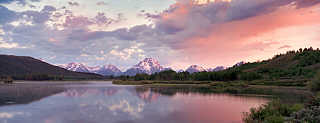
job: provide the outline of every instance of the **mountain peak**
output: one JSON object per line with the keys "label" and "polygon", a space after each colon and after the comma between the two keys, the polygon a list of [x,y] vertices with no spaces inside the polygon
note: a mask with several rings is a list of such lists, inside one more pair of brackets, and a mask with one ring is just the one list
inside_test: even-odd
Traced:
{"label": "mountain peak", "polygon": [[104,65],[100,67],[97,68],[100,68],[96,70],[92,70],[92,72],[102,75],[107,76],[118,76],[122,75],[122,74],[121,70],[116,67],[116,66],[109,64],[108,65]]}
{"label": "mountain peak", "polygon": [[145,59],[139,62],[138,64],[127,70],[125,74],[128,75],[132,76],[133,75],[140,73],[152,74],[158,72],[165,70],[156,59],[152,58],[145,58]]}
{"label": "mountain peak", "polygon": [[97,66],[93,67],[89,67],[81,63],[71,62],[73,63],[70,63],[66,65],[60,65],[60,67],[64,68],[71,71],[82,72],[90,73],[94,73],[106,76],[118,76],[122,74],[122,73],[116,66],[109,64],[110,65]]}
{"label": "mountain peak", "polygon": [[204,68],[198,65],[191,65],[186,71],[190,73],[192,73],[199,72],[206,71]]}
{"label": "mountain peak", "polygon": [[[23,77],[23,75],[31,75],[35,74],[36,75],[40,73],[44,75],[56,76],[57,77],[62,79],[69,78],[77,79],[94,78],[102,78],[101,76],[94,74],[81,73],[69,71],[65,69],[63,69],[55,65],[52,65],[48,63],[41,60],[30,57],[22,56],[4,55],[0,55],[0,75],[6,75],[11,76],[13,77],[19,75],[17,76]],[[28,77],[26,78],[21,78],[24,79],[38,79],[40,78]],[[46,80],[50,78],[51,77],[47,78],[47,77],[43,78],[41,77],[40,79]],[[68,66],[66,65],[58,65],[61,66]]]}
{"label": "mountain peak", "polygon": [[63,67],[66,69],[71,71],[84,72],[89,73],[90,72],[88,68],[88,66],[87,68],[84,64],[80,63],[79,63],[74,62],[70,63]]}

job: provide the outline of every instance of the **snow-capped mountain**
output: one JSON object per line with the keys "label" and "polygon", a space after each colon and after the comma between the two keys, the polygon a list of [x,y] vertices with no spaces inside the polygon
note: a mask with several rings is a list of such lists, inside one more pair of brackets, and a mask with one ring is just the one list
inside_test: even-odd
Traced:
{"label": "snow-capped mountain", "polygon": [[82,72],[90,73],[89,69],[88,68],[88,67],[81,63],[76,63],[72,62],[74,63],[70,63],[66,65],[62,65],[58,66],[61,67],[71,71]]}
{"label": "snow-capped mountain", "polygon": [[200,72],[205,71],[206,71],[203,67],[196,65],[191,65],[186,71],[190,73]]}
{"label": "snow-capped mountain", "polygon": [[224,70],[227,69],[223,66],[218,66],[215,68],[210,68],[206,71],[212,72],[215,72]]}
{"label": "snow-capped mountain", "polygon": [[90,67],[80,63],[70,63],[66,65],[59,65],[59,67],[61,67],[71,71],[82,72],[90,73],[94,73],[99,74],[105,76],[118,76],[122,75],[122,73],[116,66],[112,65],[108,65],[100,66]]}
{"label": "snow-capped mountain", "polygon": [[164,70],[168,70],[168,68],[166,68],[162,67],[156,59],[150,58],[145,58],[144,60],[140,62],[136,65],[129,69],[124,73],[126,75],[133,76],[139,73],[152,74],[158,72],[160,72]]}
{"label": "snow-capped mountain", "polygon": [[105,76],[118,76],[122,75],[122,74],[121,70],[116,67],[117,66],[111,65],[103,65],[105,66],[92,67],[90,70],[90,72],[98,74]]}
{"label": "snow-capped mountain", "polygon": [[168,70],[173,70],[170,68],[164,68],[164,67],[160,65],[158,61],[152,58],[146,58],[142,61],[141,61],[136,65],[129,69],[125,72],[121,72],[116,66],[112,65],[99,66],[93,67],[89,67],[84,65],[80,63],[70,63],[67,65],[59,66],[61,67],[72,71],[83,72],[94,73],[106,76],[111,76],[111,75],[115,76],[126,75],[133,76],[139,73],[153,74],[154,73],[163,71]]}
{"label": "snow-capped mountain", "polygon": [[[108,65],[91,67],[80,63],[70,63],[66,65],[59,65],[59,67],[61,67],[71,71],[81,72],[94,73],[99,74],[105,76],[119,76],[123,75],[134,76],[134,75],[143,73],[148,74],[152,74],[163,71],[172,70],[174,69],[169,68],[165,68],[159,64],[159,63],[156,59],[150,58],[145,58],[145,59],[141,61],[137,64],[132,67],[133,68],[128,69],[124,72],[123,72],[115,66],[113,65]],[[219,66],[215,68],[205,69],[202,67],[198,65],[192,65],[185,70],[179,70],[176,72],[186,72],[193,73],[198,72],[209,71],[208,72],[225,70],[227,68],[223,66]],[[243,64],[244,64],[244,62],[240,62],[235,65],[235,66],[239,66]]]}

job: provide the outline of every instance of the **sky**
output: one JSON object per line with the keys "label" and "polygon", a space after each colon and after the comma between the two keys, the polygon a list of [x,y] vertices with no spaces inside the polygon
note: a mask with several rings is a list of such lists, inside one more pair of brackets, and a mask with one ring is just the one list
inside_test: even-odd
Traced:
{"label": "sky", "polygon": [[66,64],[72,62],[77,62],[92,66],[112,64],[117,66],[122,70],[129,68],[145,58],[149,57],[157,59],[163,66],[175,69],[185,69],[191,65],[199,65],[209,69],[218,66],[231,66],[240,61],[250,62],[268,59],[277,54],[312,46],[316,48],[320,47],[320,0],[0,0],[0,54],[4,54],[34,57],[55,65]]}

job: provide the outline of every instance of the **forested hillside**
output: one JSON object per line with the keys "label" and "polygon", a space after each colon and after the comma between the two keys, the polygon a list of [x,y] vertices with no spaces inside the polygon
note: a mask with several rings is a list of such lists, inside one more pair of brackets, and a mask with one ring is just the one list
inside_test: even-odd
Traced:
{"label": "forested hillside", "polygon": [[32,58],[33,57],[20,56],[4,55],[0,55],[0,77],[5,77],[9,76],[15,79],[24,80],[50,80],[54,79],[58,80],[67,79],[98,79],[103,77],[101,76],[96,74],[86,73],[82,73],[69,71],[65,69],[55,66],[49,64],[40,60]]}
{"label": "forested hillside", "polygon": [[170,80],[193,81],[191,80],[200,81],[222,81],[245,80],[249,80],[247,81],[262,79],[272,79],[270,80],[279,79],[311,79],[320,68],[320,49],[316,49],[310,48],[300,49],[297,51],[289,51],[284,54],[280,54],[276,55],[271,59],[250,63],[246,63],[242,65],[238,66],[234,66],[222,71],[214,72],[200,72],[191,74],[187,72],[180,72],[178,73],[174,71],[165,71],[157,73],[151,75],[143,74],[138,74],[132,77],[126,76],[122,76],[118,79],[127,80]]}

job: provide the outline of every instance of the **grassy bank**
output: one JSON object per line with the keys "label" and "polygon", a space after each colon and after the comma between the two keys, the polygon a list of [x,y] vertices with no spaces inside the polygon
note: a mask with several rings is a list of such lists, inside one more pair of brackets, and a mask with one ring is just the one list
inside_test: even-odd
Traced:
{"label": "grassy bank", "polygon": [[247,123],[281,123],[285,122],[292,123],[319,123],[320,121],[320,94],[316,96],[311,100],[305,103],[295,103],[291,104],[285,103],[279,100],[274,100],[265,105],[261,106],[257,108],[253,108],[248,112],[244,113],[244,116],[243,121]]}
{"label": "grassy bank", "polygon": [[[244,118],[243,121],[249,123],[261,122],[276,123],[280,123],[286,121],[294,121],[295,119],[293,115],[298,112],[306,108],[308,104],[313,98],[314,93],[309,90],[310,80],[298,79],[295,80],[291,79],[284,79],[280,80],[266,80],[244,81],[232,81],[228,82],[206,81],[207,82],[199,81],[118,81],[113,81],[113,84],[130,85],[143,85],[138,87],[139,90],[150,89],[156,92],[167,95],[174,95],[177,93],[184,93],[195,92],[203,94],[218,93],[227,93],[241,95],[263,95],[273,99],[273,101],[269,103],[258,108],[253,109],[249,112],[244,114]],[[300,117],[301,113],[296,115],[296,117]]]}
{"label": "grassy bank", "polygon": [[273,100],[267,104],[259,107],[257,108],[253,108],[248,112],[244,113],[244,116],[243,121],[246,123],[282,123],[289,120],[292,114],[304,108],[304,105],[302,104],[297,103],[295,104],[287,104],[283,103],[279,100]]}
{"label": "grassy bank", "polygon": [[304,80],[273,80],[275,81],[268,80],[246,81],[231,81],[227,82],[211,81],[152,81],[148,80],[142,81],[129,81],[116,80],[112,81],[113,84],[124,85],[142,85],[146,87],[153,88],[162,88],[175,87],[179,88],[188,87],[192,87],[196,88],[198,87],[205,88],[211,91],[212,92],[226,92],[235,94],[242,93],[247,94],[245,93],[254,94],[266,94],[275,95],[275,93],[279,93],[297,91],[305,93],[308,93],[307,85],[308,81]]}
{"label": "grassy bank", "polygon": [[169,81],[153,80],[143,80],[139,81],[129,80],[113,80],[113,84],[124,85],[145,85],[164,84],[173,84],[171,85],[178,84],[201,84],[216,85],[216,84],[228,86],[231,85],[255,85],[274,86],[284,86],[301,87],[305,87],[307,86],[310,79],[279,79],[277,80],[263,80],[245,81],[240,81],[242,80],[236,81],[183,81],[173,80]]}
{"label": "grassy bank", "polygon": [[307,88],[307,81],[303,80],[299,81],[295,80],[296,81],[290,80],[286,81],[282,80],[272,81],[232,81],[228,82],[208,81],[149,81],[126,81],[116,80],[112,82],[114,83],[112,84],[124,85],[141,85],[146,88],[168,90],[171,88],[181,89],[186,88],[191,88],[207,90],[209,92],[221,93],[244,94],[248,94],[271,95],[281,95],[293,93],[297,96],[302,95],[304,96],[311,95],[311,93]]}
{"label": "grassy bank", "polygon": [[149,80],[136,81],[132,81],[126,80],[128,81],[119,80],[115,80],[111,82],[114,84],[123,85],[151,85],[164,84],[169,85],[184,84],[209,84],[213,82],[207,81],[165,81]]}
{"label": "grassy bank", "polygon": [[274,123],[280,123],[284,122],[297,123],[319,123],[320,121],[320,73],[317,74],[313,80],[308,82],[308,88],[312,94],[313,97],[308,101],[302,104],[284,104],[279,101],[274,101],[267,104],[258,108],[253,108],[249,113],[245,113],[245,117],[244,117],[243,121],[247,123],[261,122]]}

